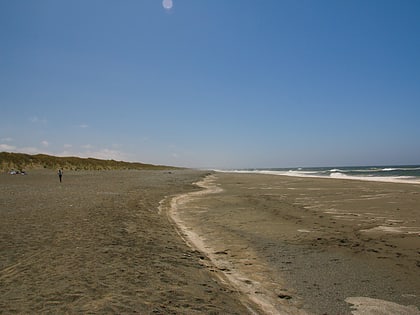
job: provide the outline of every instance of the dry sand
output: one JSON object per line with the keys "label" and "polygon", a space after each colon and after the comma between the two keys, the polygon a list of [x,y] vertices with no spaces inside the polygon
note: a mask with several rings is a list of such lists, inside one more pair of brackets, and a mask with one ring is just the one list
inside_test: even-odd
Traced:
{"label": "dry sand", "polygon": [[189,193],[174,199],[171,212],[173,219],[180,227],[186,240],[193,246],[206,253],[218,271],[223,271],[228,279],[240,290],[244,292],[268,314],[419,314],[420,298],[420,185],[383,183],[347,180],[302,178],[266,175],[216,173],[200,183],[206,191]]}
{"label": "dry sand", "polygon": [[[40,171],[24,176],[0,175],[0,313],[87,314],[340,314],[419,314],[420,300],[420,185],[377,183],[330,179],[309,179],[277,176],[217,173],[204,178],[205,172],[185,171],[121,171],[65,173],[62,185],[54,172]],[[191,185],[198,180],[205,189]]]}
{"label": "dry sand", "polygon": [[207,259],[184,243],[165,213],[161,211],[170,200],[169,196],[199,189],[191,184],[203,177],[203,172],[189,171],[118,171],[96,172],[65,172],[62,185],[54,171],[37,171],[25,176],[0,174],[0,313],[5,314],[220,314],[245,314],[251,312],[241,301],[243,296],[222,282],[209,268]]}

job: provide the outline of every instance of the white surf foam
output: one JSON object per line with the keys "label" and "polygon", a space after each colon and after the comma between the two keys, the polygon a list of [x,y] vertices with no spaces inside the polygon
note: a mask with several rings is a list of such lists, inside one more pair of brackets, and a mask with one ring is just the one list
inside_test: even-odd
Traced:
{"label": "white surf foam", "polygon": [[348,304],[352,304],[352,309],[351,313],[354,315],[387,315],[391,314],[408,315],[420,315],[420,312],[416,306],[408,306],[402,305],[388,301],[366,297],[350,297],[345,300]]}
{"label": "white surf foam", "polygon": [[379,182],[402,183],[416,184],[420,184],[420,180],[414,177],[406,176],[355,176],[344,174],[340,172],[333,172],[328,176],[323,175],[319,175],[319,171],[301,171],[291,170],[287,171],[265,170],[214,170],[218,172],[233,173],[263,174],[268,175],[277,175],[298,177],[321,178],[347,179],[349,180],[372,181]]}

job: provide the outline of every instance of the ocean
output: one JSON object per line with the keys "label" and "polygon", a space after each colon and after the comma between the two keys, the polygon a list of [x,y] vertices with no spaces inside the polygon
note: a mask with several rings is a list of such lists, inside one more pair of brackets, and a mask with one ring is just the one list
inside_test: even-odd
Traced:
{"label": "ocean", "polygon": [[263,174],[280,175],[304,177],[318,177],[323,178],[327,177],[332,178],[343,179],[366,180],[371,181],[392,182],[407,183],[420,184],[420,165],[412,165],[408,166],[363,166],[341,167],[313,167],[291,168],[242,169],[234,170],[230,170],[227,172],[252,173]]}

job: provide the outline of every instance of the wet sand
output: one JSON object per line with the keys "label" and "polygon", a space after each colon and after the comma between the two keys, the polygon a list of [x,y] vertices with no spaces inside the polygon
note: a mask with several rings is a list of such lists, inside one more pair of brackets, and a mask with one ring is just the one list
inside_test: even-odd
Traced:
{"label": "wet sand", "polygon": [[216,173],[200,183],[204,191],[185,194],[172,200],[171,216],[180,228],[181,234],[191,246],[205,252],[217,270],[223,272],[230,281],[268,314],[419,314],[420,300],[420,185],[329,179],[300,178],[266,175]]}
{"label": "wet sand", "polygon": [[170,197],[199,189],[191,184],[201,179],[204,173],[196,171],[145,171],[65,172],[61,185],[55,171],[31,171],[28,176],[0,174],[0,314],[243,314],[250,313],[249,304],[241,293],[234,289],[216,272],[211,271],[208,260],[199,252],[188,247],[179,235],[164,210],[170,201]]}

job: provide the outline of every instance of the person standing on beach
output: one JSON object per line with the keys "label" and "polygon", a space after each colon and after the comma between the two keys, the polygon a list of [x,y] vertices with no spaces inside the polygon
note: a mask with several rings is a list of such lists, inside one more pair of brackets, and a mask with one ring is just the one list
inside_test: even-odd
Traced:
{"label": "person standing on beach", "polygon": [[61,184],[62,181],[63,171],[60,169],[58,170],[58,174],[60,182]]}

